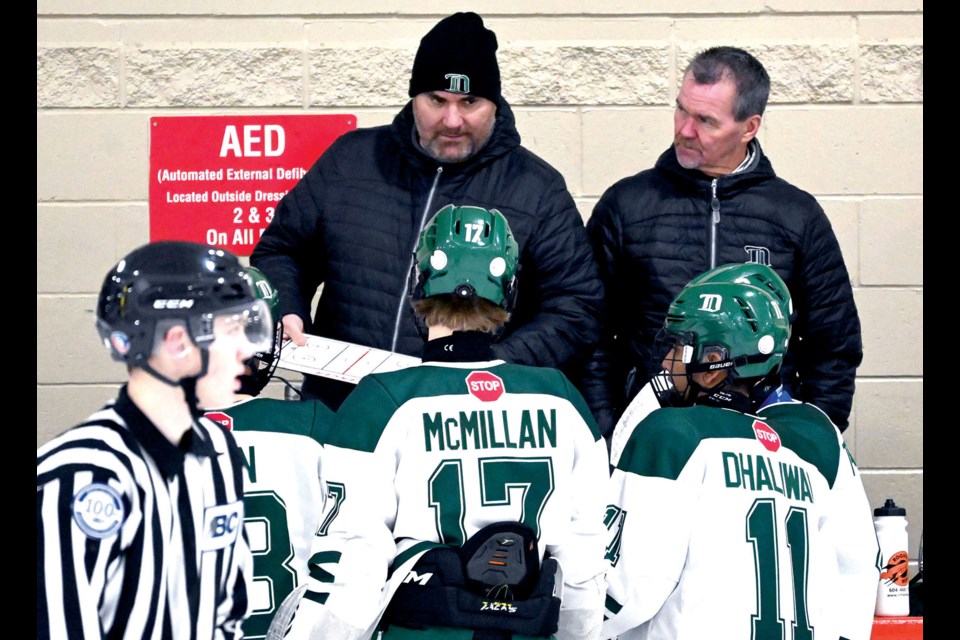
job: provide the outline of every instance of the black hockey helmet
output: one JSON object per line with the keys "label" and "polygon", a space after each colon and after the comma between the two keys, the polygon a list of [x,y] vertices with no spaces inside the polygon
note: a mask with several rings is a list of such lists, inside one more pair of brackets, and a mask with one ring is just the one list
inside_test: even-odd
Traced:
{"label": "black hockey helmet", "polygon": [[214,319],[223,315],[235,316],[243,324],[246,336],[256,351],[267,349],[275,329],[268,304],[255,296],[250,276],[236,257],[226,251],[197,243],[177,241],[162,241],[141,246],[119,261],[106,275],[99,296],[96,312],[96,325],[101,338],[115,360],[152,371],[147,362],[165,331],[176,323],[185,326],[192,340],[204,352],[214,340]]}

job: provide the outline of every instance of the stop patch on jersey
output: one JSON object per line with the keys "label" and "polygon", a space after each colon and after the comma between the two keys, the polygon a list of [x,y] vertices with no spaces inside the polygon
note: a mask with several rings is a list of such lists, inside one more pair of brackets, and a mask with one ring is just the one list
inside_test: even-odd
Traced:
{"label": "stop patch on jersey", "polygon": [[80,490],[74,497],[71,506],[74,521],[84,534],[91,538],[102,539],[112,536],[119,530],[125,516],[125,510],[119,492],[105,483],[92,483]]}
{"label": "stop patch on jersey", "polygon": [[465,380],[469,393],[483,402],[489,402],[496,401],[505,392],[504,384],[502,379],[489,371],[473,371],[467,376]]}
{"label": "stop patch on jersey", "polygon": [[768,451],[773,452],[778,451],[781,445],[781,441],[779,435],[767,424],[756,419],[753,423],[753,428],[756,438]]}

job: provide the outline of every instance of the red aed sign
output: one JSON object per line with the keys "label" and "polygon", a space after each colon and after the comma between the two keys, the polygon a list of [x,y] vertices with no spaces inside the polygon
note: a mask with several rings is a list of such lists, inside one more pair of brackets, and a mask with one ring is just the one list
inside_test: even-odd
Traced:
{"label": "red aed sign", "polygon": [[290,190],[334,140],[343,133],[356,128],[356,118],[352,115],[276,115],[272,116],[211,116],[155,117],[150,119],[150,240],[182,240],[203,243],[225,249],[239,256],[248,256],[274,214],[277,202]]}
{"label": "red aed sign", "polygon": [[754,421],[753,426],[756,438],[768,451],[775,452],[779,449],[781,444],[779,435],[768,425],[760,421]]}
{"label": "red aed sign", "polygon": [[465,380],[469,392],[483,402],[491,402],[496,400],[504,393],[504,385],[502,379],[492,373],[485,371],[476,371],[470,373]]}
{"label": "red aed sign", "polygon": [[228,430],[232,431],[233,427],[233,421],[232,417],[222,412],[214,411],[204,413],[205,417],[219,424]]}

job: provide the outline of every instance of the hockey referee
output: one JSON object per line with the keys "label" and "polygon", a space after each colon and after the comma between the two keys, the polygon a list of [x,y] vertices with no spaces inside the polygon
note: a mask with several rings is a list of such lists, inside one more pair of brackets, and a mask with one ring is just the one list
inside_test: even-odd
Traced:
{"label": "hockey referee", "polygon": [[120,261],[106,276],[97,305],[97,329],[114,359],[127,363],[128,379],[115,401],[37,450],[37,638],[161,638],[220,639],[241,637],[240,622],[249,613],[247,586],[253,561],[243,532],[242,457],[231,434],[199,414],[196,397],[231,399],[247,358],[270,345],[273,327],[268,306],[254,295],[249,277],[234,255],[204,245],[184,242],[160,242],[142,246]]}

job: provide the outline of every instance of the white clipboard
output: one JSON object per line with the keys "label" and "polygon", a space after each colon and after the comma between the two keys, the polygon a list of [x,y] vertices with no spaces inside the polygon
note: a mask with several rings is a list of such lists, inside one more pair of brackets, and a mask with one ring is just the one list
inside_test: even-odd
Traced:
{"label": "white clipboard", "polygon": [[291,341],[285,341],[281,350],[278,368],[320,376],[355,384],[364,376],[371,373],[379,373],[397,370],[420,364],[419,358],[332,339],[307,334],[307,344],[299,347]]}

